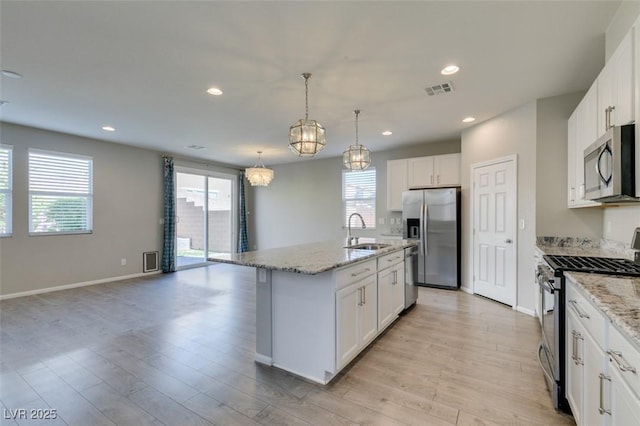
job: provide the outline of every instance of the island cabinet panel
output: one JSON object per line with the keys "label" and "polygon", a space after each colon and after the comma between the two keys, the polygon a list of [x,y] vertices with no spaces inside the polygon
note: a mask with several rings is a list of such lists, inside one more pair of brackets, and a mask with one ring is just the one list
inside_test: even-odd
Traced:
{"label": "island cabinet panel", "polygon": [[335,328],[336,309],[335,296],[336,292],[333,281],[333,274],[329,272],[315,275],[307,275],[278,271],[273,271],[272,282],[272,334],[273,344],[272,365],[317,382],[325,383],[336,373],[335,356],[336,351]]}

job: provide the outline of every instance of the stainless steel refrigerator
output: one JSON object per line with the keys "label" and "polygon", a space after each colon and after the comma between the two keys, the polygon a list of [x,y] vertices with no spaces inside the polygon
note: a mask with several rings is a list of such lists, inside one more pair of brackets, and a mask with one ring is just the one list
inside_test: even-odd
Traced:
{"label": "stainless steel refrigerator", "polygon": [[419,239],[418,252],[418,270],[416,280],[417,285],[454,289],[460,288],[460,243],[461,239],[460,224],[461,220],[460,199],[460,188],[443,188],[403,191],[403,206],[402,215],[404,234],[405,239]]}

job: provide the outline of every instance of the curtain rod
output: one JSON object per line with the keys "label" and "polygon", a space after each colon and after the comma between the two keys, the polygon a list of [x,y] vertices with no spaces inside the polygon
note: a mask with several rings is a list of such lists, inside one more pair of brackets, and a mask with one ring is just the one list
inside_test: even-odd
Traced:
{"label": "curtain rod", "polygon": [[235,171],[239,172],[243,171],[243,168],[239,168],[232,166],[216,162],[209,162],[201,160],[197,160],[187,157],[186,157],[164,153],[162,155],[163,158],[171,157],[175,159],[208,166],[213,166]]}

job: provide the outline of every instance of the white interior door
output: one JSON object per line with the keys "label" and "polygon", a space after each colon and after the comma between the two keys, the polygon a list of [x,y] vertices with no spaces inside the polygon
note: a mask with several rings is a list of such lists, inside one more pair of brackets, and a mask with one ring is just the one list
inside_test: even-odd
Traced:
{"label": "white interior door", "polygon": [[515,158],[511,157],[473,167],[473,256],[474,260],[473,279],[474,292],[513,307],[516,303],[516,192],[517,170]]}

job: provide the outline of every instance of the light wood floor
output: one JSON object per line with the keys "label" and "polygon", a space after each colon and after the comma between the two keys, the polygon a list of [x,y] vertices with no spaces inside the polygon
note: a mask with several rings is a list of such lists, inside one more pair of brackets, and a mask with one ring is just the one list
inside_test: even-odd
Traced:
{"label": "light wood floor", "polygon": [[6,419],[17,409],[53,408],[59,417],[50,422],[32,420],[32,424],[109,425],[205,425],[294,424],[339,425],[367,424],[384,425],[573,425],[573,419],[553,411],[534,353],[540,337],[536,320],[483,298],[459,292],[421,288],[418,305],[396,323],[328,386],[312,384],[275,369],[253,363],[255,335],[255,298],[254,269],[220,264],[208,267],[9,300],[0,302],[1,351],[0,378],[1,424],[27,424],[25,420]]}

